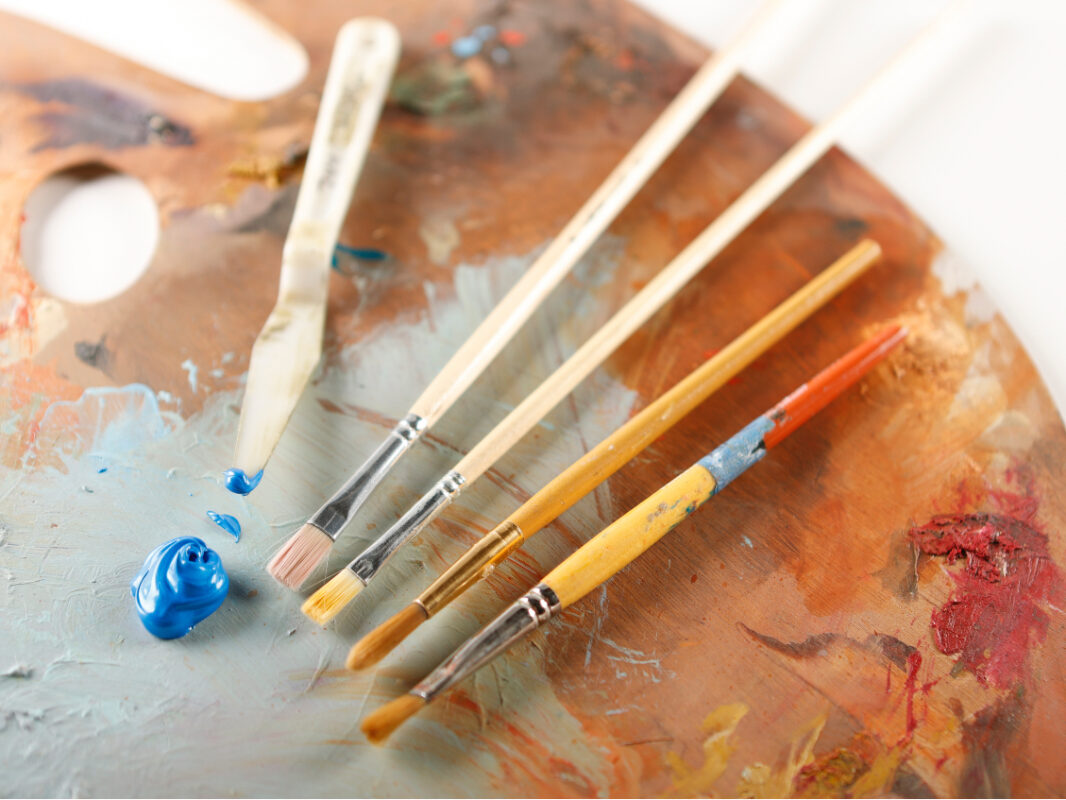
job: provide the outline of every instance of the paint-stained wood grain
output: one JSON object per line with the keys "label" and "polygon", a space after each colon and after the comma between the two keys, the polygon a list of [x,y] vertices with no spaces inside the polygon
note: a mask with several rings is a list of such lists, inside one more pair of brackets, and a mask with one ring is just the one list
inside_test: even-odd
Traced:
{"label": "paint-stained wood grain", "polygon": [[[885,260],[600,488],[584,512],[569,511],[475,592],[466,609],[486,620],[580,544],[887,319],[906,321],[913,335],[902,351],[625,571],[570,609],[518,659],[543,651],[547,682],[603,761],[595,774],[568,763],[572,741],[530,741],[514,723],[537,709],[490,704],[474,684],[424,712],[433,723],[453,729],[469,753],[494,753],[506,767],[487,777],[500,792],[527,794],[1062,794],[1066,792],[1063,591],[1066,433],[1021,344],[977,289],[946,288],[935,274],[955,274],[935,235],[898,199],[842,152],[832,151],[610,359],[599,375],[639,410],[864,236],[882,244]],[[623,3],[262,2],[254,5],[306,44],[312,69],[299,88],[266,103],[233,103],[204,94],[18,18],[3,16],[0,37],[0,409],[5,424],[0,463],[20,471],[47,406],[90,387],[141,383],[175,398],[185,419],[200,414],[206,399],[237,387],[252,342],[273,301],[281,249],[336,28],[353,15],[375,13],[396,21],[405,38],[401,65],[342,235],[344,244],[386,250],[386,264],[345,262],[331,278],[325,368],[342,370],[341,351],[430,314],[434,297],[453,293],[458,264],[491,266],[536,251],[562,226],[702,61],[702,49]],[[572,278],[547,304],[559,328],[545,334],[545,351],[570,347],[605,320],[808,128],[807,123],[748,81],[737,80],[610,229],[611,273]],[[158,202],[164,226],[159,249],[145,277],[116,299],[89,307],[57,303],[34,286],[19,260],[18,237],[23,200],[43,176],[86,162],[101,162],[143,178]],[[523,478],[538,464],[562,467],[582,421],[602,410],[585,389],[520,444],[424,537],[424,582],[387,601],[396,611],[464,548],[538,488]],[[461,454],[507,410],[484,403],[446,416],[431,446]],[[481,23],[509,32],[505,65],[483,55],[459,63],[446,43]],[[1025,635],[985,642],[977,634],[1008,607],[1023,610]],[[505,349],[496,373],[475,386],[475,396],[491,398],[501,375],[535,376],[543,364],[510,362]],[[320,400],[323,409],[369,424],[393,422],[381,409]],[[934,547],[925,524],[944,514],[957,547]],[[383,666],[382,680],[411,681],[402,650]],[[363,711],[340,674],[325,697]],[[182,363],[215,365],[194,390]],[[413,399],[431,376],[396,373]],[[573,315],[566,304],[592,294],[594,311]],[[314,738],[313,724],[303,717],[292,736]]]}

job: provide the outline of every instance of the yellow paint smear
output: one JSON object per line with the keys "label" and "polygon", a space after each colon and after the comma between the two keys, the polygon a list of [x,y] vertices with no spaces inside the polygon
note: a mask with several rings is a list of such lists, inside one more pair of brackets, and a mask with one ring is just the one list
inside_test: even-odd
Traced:
{"label": "yellow paint smear", "polygon": [[673,772],[673,789],[666,796],[686,797],[700,795],[710,795],[712,786],[723,774],[736,747],[732,740],[736,727],[749,710],[742,702],[719,706],[705,718],[702,727],[707,736],[703,743],[704,763],[695,770],[690,769],[678,753],[667,753],[667,761]]}

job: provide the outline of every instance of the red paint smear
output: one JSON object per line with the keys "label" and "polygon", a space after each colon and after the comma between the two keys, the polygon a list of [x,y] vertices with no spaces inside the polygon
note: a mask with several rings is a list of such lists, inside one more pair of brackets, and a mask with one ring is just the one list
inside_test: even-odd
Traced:
{"label": "red paint smear", "polygon": [[446,30],[440,30],[433,34],[432,39],[433,42],[438,45],[446,45],[451,42],[452,36],[450,32]]}
{"label": "red paint smear", "polygon": [[915,650],[907,657],[908,671],[904,686],[906,698],[906,730],[905,739],[910,739],[917,725],[914,709],[914,700],[915,694],[918,689],[917,682],[917,675],[922,663],[921,653]]}
{"label": "red paint smear", "polygon": [[1019,519],[1004,515],[972,513],[936,517],[924,526],[910,530],[911,539],[923,554],[946,557],[949,563],[965,559],[965,568],[951,573],[958,591],[943,605],[933,612],[931,621],[938,649],[947,655],[959,655],[958,662],[971,671],[982,684],[1005,689],[1023,680],[1029,647],[1045,640],[1049,621],[1043,607],[1062,591],[1061,576],[1047,552],[1047,537]]}
{"label": "red paint smear", "polygon": [[526,35],[519,31],[510,29],[506,29],[500,32],[499,37],[501,43],[507,46],[519,46],[525,43],[526,39]]}

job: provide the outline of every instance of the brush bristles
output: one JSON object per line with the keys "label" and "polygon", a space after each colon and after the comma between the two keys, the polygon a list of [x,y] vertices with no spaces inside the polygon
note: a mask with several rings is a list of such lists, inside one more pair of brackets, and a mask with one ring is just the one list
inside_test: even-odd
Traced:
{"label": "brush bristles", "polygon": [[342,569],[328,582],[308,598],[301,607],[303,613],[320,625],[324,626],[340,613],[343,608],[355,598],[364,587],[362,581],[352,572],[348,569]]}
{"label": "brush bristles", "polygon": [[406,694],[390,702],[368,715],[361,724],[361,729],[369,741],[374,744],[380,744],[404,722],[420,710],[426,705],[426,701],[418,695]]}
{"label": "brush bristles", "polygon": [[345,664],[349,670],[362,670],[374,665],[390,652],[429,617],[423,607],[417,603],[412,603],[365,636],[351,648]]}
{"label": "brush bristles", "polygon": [[271,576],[290,589],[297,590],[303,583],[328,552],[333,542],[331,538],[317,527],[309,523],[305,523],[282,547],[268,563],[267,570]]}

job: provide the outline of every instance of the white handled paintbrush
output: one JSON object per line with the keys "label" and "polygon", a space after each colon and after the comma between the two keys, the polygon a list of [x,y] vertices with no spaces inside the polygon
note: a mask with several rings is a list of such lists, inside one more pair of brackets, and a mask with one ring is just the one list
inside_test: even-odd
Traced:
{"label": "white handled paintbrush", "polygon": [[329,275],[333,252],[398,59],[401,42],[396,28],[384,19],[353,19],[339,29],[293,215],[283,250],[278,298],[253,347],[238,429],[233,468],[226,473],[226,486],[243,495],[254,489],[321,354]]}
{"label": "white handled paintbrush", "polygon": [[295,590],[303,583],[371,493],[410,445],[442,416],[485,369],[678,144],[738,72],[740,54],[760,32],[784,0],[767,0],[738,37],[706,62],[555,239],[442,369],[380,446],[350,478],[278,551],[266,568],[279,581]]}
{"label": "white handled paintbrush", "polygon": [[905,330],[893,324],[842,357],[728,440],[584,544],[533,588],[406,694],[368,715],[361,728],[371,742],[380,743],[406,719],[498,655],[627,566],[703,504],[764,457],[769,450],[879,363],[905,337]]}
{"label": "white handled paintbrush", "polygon": [[319,624],[326,624],[374,578],[386,561],[457,496],[462,486],[479,477],[579,383],[661,307],[830,148],[841,129],[871,100],[938,25],[933,25],[832,116],[806,134],[575,353],[486,436],[447,474],[390,528],[304,603],[302,611]]}

